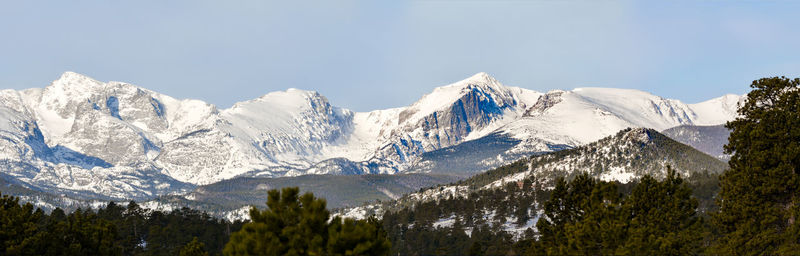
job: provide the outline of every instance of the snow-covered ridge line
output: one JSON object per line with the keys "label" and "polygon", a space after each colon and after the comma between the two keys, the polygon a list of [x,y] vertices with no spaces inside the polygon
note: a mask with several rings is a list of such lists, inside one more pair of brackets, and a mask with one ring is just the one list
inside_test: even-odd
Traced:
{"label": "snow-covered ridge line", "polygon": [[74,72],[67,72],[47,87],[18,91],[0,90],[0,152],[0,163],[16,181],[41,189],[70,191],[90,197],[101,196],[123,199],[146,199],[161,195],[189,191],[195,186],[240,176],[272,177],[309,174],[405,173],[420,160],[422,154],[484,137],[490,134],[504,134],[522,141],[508,152],[551,151],[554,145],[578,146],[611,134],[625,127],[652,127],[660,130],[683,124],[716,124],[732,119],[740,96],[730,95],[696,104],[686,104],[634,90],[586,88],[544,94],[522,88],[505,86],[484,72],[461,81],[438,88],[407,107],[367,112],[354,112],[334,105],[317,92],[294,89],[269,93],[256,99],[237,103],[230,108],[221,110],[212,104],[197,100],[180,100],[124,82],[102,82]]}
{"label": "snow-covered ridge line", "polygon": [[487,190],[502,189],[511,182],[520,185],[525,179],[534,179],[542,184],[553,184],[557,177],[568,177],[582,173],[587,173],[602,180],[627,183],[639,178],[646,174],[658,177],[665,175],[667,166],[671,166],[686,178],[691,172],[701,172],[701,169],[687,167],[687,161],[702,167],[711,167],[706,171],[721,172],[727,165],[717,159],[671,139],[655,130],[646,128],[628,128],[597,141],[568,150],[536,156],[523,160],[523,167],[516,172],[503,175],[484,185],[471,188],[468,180],[451,185],[441,185],[406,195],[398,200],[398,205],[412,205],[416,202],[436,201],[447,198],[468,198],[470,194],[479,190]]}

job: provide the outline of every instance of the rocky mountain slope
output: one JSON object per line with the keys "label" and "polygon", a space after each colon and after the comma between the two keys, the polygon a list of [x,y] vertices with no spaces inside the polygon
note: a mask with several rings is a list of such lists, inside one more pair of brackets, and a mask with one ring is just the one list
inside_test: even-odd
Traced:
{"label": "rocky mountain slope", "polygon": [[[4,170],[0,175],[10,183],[36,190],[84,198],[109,199],[147,199],[162,195],[189,193],[196,187],[238,177],[278,177],[311,174],[390,174],[410,172],[437,172],[447,170],[477,172],[530,155],[583,145],[627,127],[651,127],[659,130],[679,125],[713,125],[732,119],[739,96],[726,96],[697,104],[686,104],[633,90],[590,88],[551,92],[544,94],[521,88],[505,86],[485,73],[439,88],[407,107],[360,113],[334,106],[319,93],[294,89],[273,93],[223,109],[198,100],[180,100],[130,84],[119,82],[100,82],[80,74],[67,72],[47,87],[19,91],[9,90],[0,91],[0,162]],[[446,153],[461,155],[468,150],[480,156],[453,167]],[[470,142],[497,142],[497,147],[482,147]]]}
{"label": "rocky mountain slope", "polygon": [[727,161],[731,156],[724,154],[723,146],[727,144],[730,131],[722,125],[708,126],[704,126],[683,125],[661,131],[663,134],[675,140],[693,147],[707,154],[721,159]]}
{"label": "rocky mountain slope", "polygon": [[635,128],[622,130],[613,135],[582,146],[523,159],[451,184],[437,186],[410,194],[393,201],[342,210],[341,214],[356,217],[385,214],[392,227],[412,232],[471,232],[479,228],[509,232],[515,239],[536,234],[535,224],[542,212],[543,203],[547,201],[558,177],[570,179],[583,172],[602,180],[619,182],[623,190],[629,188],[645,175],[664,178],[668,166],[672,166],[695,190],[695,195],[701,202],[701,209],[709,209],[712,205],[717,175],[723,172],[728,165],[718,159],[703,153],[691,147],[673,140],[653,129]]}
{"label": "rocky mountain slope", "polygon": [[588,173],[592,176],[603,180],[627,183],[646,175],[663,178],[668,165],[685,177],[693,173],[721,173],[727,168],[727,164],[694,148],[671,139],[653,129],[645,128],[626,128],[613,135],[579,147],[525,158],[471,177],[453,184],[439,186],[406,196],[398,200],[399,205],[413,204],[418,201],[435,200],[454,196],[466,197],[474,191],[500,189],[509,184],[516,184],[528,180],[548,186],[559,177],[571,177],[583,173]]}

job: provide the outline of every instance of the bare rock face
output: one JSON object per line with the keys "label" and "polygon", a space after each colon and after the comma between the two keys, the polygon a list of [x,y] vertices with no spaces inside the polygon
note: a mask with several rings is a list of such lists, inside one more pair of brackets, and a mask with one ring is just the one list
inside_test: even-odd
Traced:
{"label": "bare rock face", "polygon": [[219,175],[230,161],[235,152],[235,148],[225,136],[217,131],[207,130],[199,130],[164,144],[163,151],[157,158],[156,161],[166,172],[166,173],[179,180],[186,181],[200,180]]}
{"label": "bare rock face", "polygon": [[528,116],[545,113],[544,112],[548,109],[554,106],[562,101],[561,95],[565,92],[559,90],[555,91],[551,91],[546,94],[541,96],[537,102],[529,109],[526,111],[525,115]]}
{"label": "bare rock face", "polygon": [[390,143],[386,145],[377,152],[376,159],[385,160],[378,166],[387,166],[389,170],[377,172],[394,172],[401,171],[418,161],[422,153],[428,152],[465,142],[472,133],[479,133],[488,134],[488,129],[505,117],[521,113],[527,106],[519,94],[502,85],[498,81],[484,73],[480,73],[465,80],[443,87],[439,88],[402,112],[399,117],[400,125],[392,133]]}

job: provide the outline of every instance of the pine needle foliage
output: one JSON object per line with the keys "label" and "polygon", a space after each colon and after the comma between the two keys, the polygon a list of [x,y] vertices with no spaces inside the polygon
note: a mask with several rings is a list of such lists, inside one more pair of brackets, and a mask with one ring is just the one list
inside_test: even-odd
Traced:
{"label": "pine needle foliage", "polygon": [[791,79],[784,77],[774,77],[755,80],[751,86],[753,90],[748,94],[745,102],[738,110],[740,117],[727,123],[726,127],[732,130],[724,153],[733,154],[729,162],[730,168],[720,178],[721,191],[718,200],[719,212],[712,215],[714,223],[720,234],[720,238],[711,250],[711,254],[740,255],[756,255],[797,254],[800,250],[800,224],[796,220],[800,215],[800,78]]}
{"label": "pine needle foliage", "polygon": [[381,223],[375,219],[362,220],[342,219],[338,217],[330,219],[330,213],[326,208],[326,200],[319,198],[315,198],[312,193],[306,193],[300,196],[298,187],[284,188],[280,191],[273,189],[268,192],[267,209],[262,211],[252,207],[250,212],[251,222],[244,225],[240,231],[233,233],[223,252],[226,255],[386,255],[391,247]]}

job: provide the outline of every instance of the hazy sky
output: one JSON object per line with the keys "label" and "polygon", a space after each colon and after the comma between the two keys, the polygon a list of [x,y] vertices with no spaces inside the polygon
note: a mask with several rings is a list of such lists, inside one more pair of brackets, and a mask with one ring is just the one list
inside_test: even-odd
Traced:
{"label": "hazy sky", "polygon": [[505,84],[543,91],[591,86],[633,88],[692,103],[731,93],[745,94],[752,79],[777,75],[800,77],[800,2],[787,1],[587,1],[550,1],[279,1],[0,1],[0,88],[44,87],[66,70],[79,72],[103,81],[126,81],[178,98],[198,98],[225,108],[233,103],[291,87],[319,91],[335,105],[360,111],[408,105],[434,88],[486,71]]}

